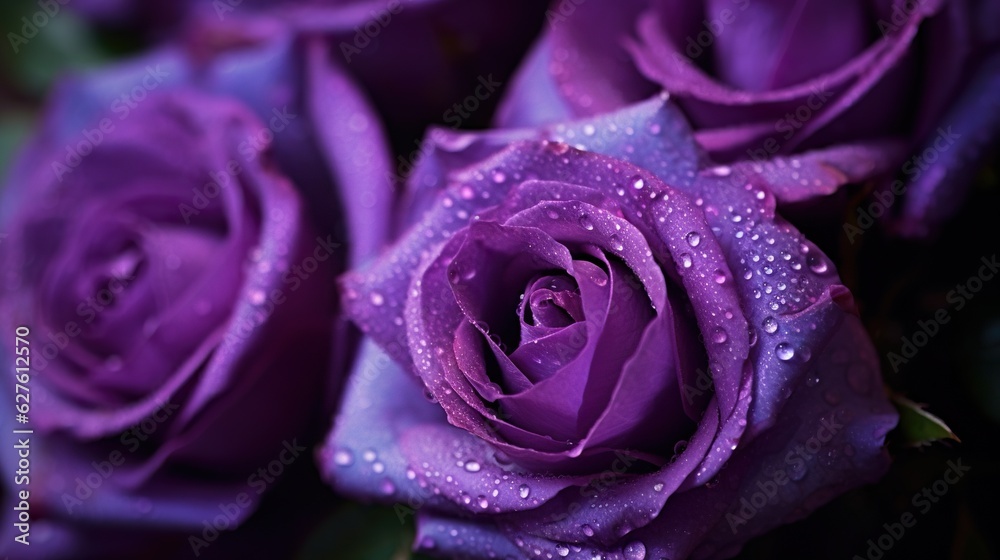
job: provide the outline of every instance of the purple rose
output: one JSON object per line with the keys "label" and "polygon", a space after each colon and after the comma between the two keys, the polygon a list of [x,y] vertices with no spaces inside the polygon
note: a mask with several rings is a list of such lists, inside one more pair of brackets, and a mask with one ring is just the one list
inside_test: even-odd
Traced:
{"label": "purple rose", "polygon": [[[571,2],[559,0],[549,8],[550,26],[523,67],[497,121],[504,126],[526,126],[609,111],[646,96],[659,87],[669,92],[693,124],[698,142],[718,161],[765,160],[777,154],[805,153],[835,145],[880,143],[899,180],[888,204],[905,191],[905,203],[897,210],[899,231],[913,235],[930,233],[957,209],[987,147],[1000,130],[1000,108],[995,93],[1000,84],[1000,34],[993,23],[1000,20],[1000,3],[995,0],[908,0],[850,1],[846,3],[730,0],[693,1],[648,0]],[[883,140],[905,140],[906,151]]]}
{"label": "purple rose", "polygon": [[[30,486],[35,550],[47,557],[65,557],[73,542],[65,528],[128,523],[199,530],[220,513],[220,503],[241,503],[228,522],[234,527],[250,514],[273,479],[254,486],[247,477],[278,459],[296,460],[322,432],[327,397],[351,356],[351,334],[336,302],[335,274],[370,257],[384,242],[390,198],[384,142],[376,116],[319,42],[277,36],[245,39],[192,55],[173,47],[66,83],[56,92],[36,137],[17,160],[5,192],[0,251],[0,322],[5,328],[4,356],[13,356],[15,327],[28,327],[31,356],[29,428],[34,429]],[[2,458],[10,473],[17,458],[10,452]]]}
{"label": "purple rose", "polygon": [[678,111],[659,97],[605,116],[543,128],[463,134],[438,130],[429,136],[430,151],[409,183],[409,230],[381,259],[342,277],[345,307],[369,337],[320,460],[332,485],[349,495],[393,503],[401,519],[416,515],[418,550],[453,558],[716,558],[734,555],[749,538],[804,515],[845,490],[878,478],[889,462],[881,443],[898,418],[882,392],[876,354],[831,261],[775,212],[776,194],[787,190],[793,174],[825,184],[853,180],[855,170],[812,159],[775,161],[760,169],[710,166]]}
{"label": "purple rose", "polygon": [[[330,53],[361,83],[409,153],[429,122],[449,122],[446,111],[476,93],[480,77],[496,84],[488,93],[490,108],[501,98],[498,90],[517,65],[541,23],[544,4],[533,0],[478,1],[448,0],[184,0],[170,3],[170,17],[149,13],[166,11],[161,2],[142,0],[87,0],[85,5],[91,13],[140,15],[139,22],[151,22],[151,33],[163,35],[163,22],[176,22],[176,33],[201,38],[237,29],[282,27],[300,33],[321,34],[330,39]],[[488,111],[461,113],[460,124],[485,124]]]}

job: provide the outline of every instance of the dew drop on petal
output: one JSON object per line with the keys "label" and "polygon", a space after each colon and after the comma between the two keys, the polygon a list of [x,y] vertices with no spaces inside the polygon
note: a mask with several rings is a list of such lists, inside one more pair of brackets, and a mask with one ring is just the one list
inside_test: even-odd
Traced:
{"label": "dew drop on petal", "polygon": [[393,483],[390,479],[384,479],[380,485],[380,491],[385,495],[391,495],[395,493],[396,489],[395,485]]}
{"label": "dew drop on petal", "polygon": [[646,546],[641,542],[635,541],[626,545],[623,551],[623,555],[626,560],[644,560],[646,556]]}
{"label": "dew drop on petal", "polygon": [[823,258],[815,255],[810,255],[807,259],[807,264],[811,270],[815,273],[820,274],[827,272],[828,268],[827,264]]}
{"label": "dew drop on petal", "polygon": [[775,348],[775,352],[778,358],[783,361],[787,361],[793,358],[795,354],[793,347],[787,343],[783,342],[778,344]]}
{"label": "dew drop on petal", "polygon": [[354,458],[352,453],[348,450],[343,450],[343,449],[335,452],[333,459],[335,464],[339,466],[345,467],[353,464]]}
{"label": "dew drop on petal", "polygon": [[688,443],[686,440],[681,440],[677,442],[676,441],[673,451],[675,455],[679,455],[683,453],[687,449]]}
{"label": "dew drop on petal", "polygon": [[624,249],[624,245],[622,243],[620,238],[617,234],[613,234],[610,238],[610,244],[613,249],[617,251],[621,251]]}
{"label": "dew drop on petal", "polygon": [[720,344],[726,342],[728,338],[726,331],[722,327],[718,327],[713,330],[712,337],[713,342]]}
{"label": "dew drop on petal", "polygon": [[696,232],[692,231],[687,234],[685,238],[688,244],[692,247],[697,247],[700,243],[701,239],[700,235]]}

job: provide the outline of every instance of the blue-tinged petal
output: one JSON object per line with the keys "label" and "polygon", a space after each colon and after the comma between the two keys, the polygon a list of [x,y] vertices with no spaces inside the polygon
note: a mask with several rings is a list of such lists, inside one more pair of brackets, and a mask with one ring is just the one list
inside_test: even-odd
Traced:
{"label": "blue-tinged petal", "polygon": [[994,145],[1000,134],[1000,83],[1000,54],[996,54],[982,63],[966,90],[954,103],[925,144],[903,167],[903,171],[913,179],[907,190],[903,213],[895,227],[906,236],[924,237],[937,231],[960,208],[990,146]]}

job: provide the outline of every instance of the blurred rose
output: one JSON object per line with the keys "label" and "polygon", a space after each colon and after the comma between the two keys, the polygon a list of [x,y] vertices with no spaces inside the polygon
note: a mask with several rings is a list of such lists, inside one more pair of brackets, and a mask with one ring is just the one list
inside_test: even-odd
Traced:
{"label": "blurred rose", "polygon": [[550,6],[548,27],[524,67],[497,121],[504,126],[526,126],[612,110],[661,88],[671,93],[696,128],[698,142],[719,161],[746,159],[761,161],[778,154],[802,153],[835,145],[881,142],[889,138],[904,140],[908,149],[899,151],[889,142],[882,147],[901,180],[887,206],[906,190],[899,226],[907,234],[927,234],[957,209],[990,141],[1000,132],[1000,104],[995,93],[1000,85],[1000,35],[994,22],[1000,21],[1000,2],[993,0],[876,0],[840,2],[772,0],[707,0],[700,2],[666,0],[590,1],[558,0]]}
{"label": "blurred rose", "polygon": [[[482,0],[475,2],[456,0],[189,0],[169,3],[140,0],[87,0],[83,5],[91,14],[113,14],[112,20],[148,27],[150,35],[164,35],[164,27],[176,28],[175,33],[202,37],[230,29],[280,26],[298,32],[324,35],[330,39],[331,56],[337,58],[365,88],[392,131],[401,150],[412,151],[428,122],[443,123],[447,110],[474,93],[480,77],[491,77],[505,84],[542,23],[544,3],[533,0]],[[491,113],[483,108],[463,117],[461,124],[468,127],[486,124]],[[498,93],[483,105],[492,108],[499,99]]]}
{"label": "blurred rose", "polygon": [[400,519],[417,516],[417,549],[447,558],[561,557],[580,558],[716,558],[734,555],[749,538],[810,512],[839,493],[880,476],[889,462],[881,444],[897,418],[882,392],[875,352],[831,263],[816,246],[774,213],[775,197],[799,176],[824,184],[857,178],[831,161],[773,162],[760,169],[709,166],[680,114],[659,97],[606,116],[549,128],[467,134],[437,131],[428,138],[429,152],[410,181],[410,228],[384,257],[343,277],[345,307],[370,338],[349,383],[348,393],[321,459],[333,486],[351,495],[394,503]]}
{"label": "blurred rose", "polygon": [[[74,557],[70,527],[132,523],[161,528],[185,528],[200,537],[204,521],[216,526],[221,511],[233,528],[253,511],[262,494],[278,481],[275,468],[311,458],[310,444],[324,427],[324,395],[333,391],[351,353],[351,336],[339,313],[333,278],[346,266],[363,262],[382,245],[390,200],[384,144],[377,118],[320,43],[273,37],[233,37],[191,54],[172,48],[68,82],[56,92],[37,135],[18,160],[7,183],[2,220],[0,322],[11,335],[3,347],[12,352],[14,328],[30,328],[32,463],[30,483],[34,546],[37,557]],[[110,542],[88,547],[96,556],[107,552]]]}

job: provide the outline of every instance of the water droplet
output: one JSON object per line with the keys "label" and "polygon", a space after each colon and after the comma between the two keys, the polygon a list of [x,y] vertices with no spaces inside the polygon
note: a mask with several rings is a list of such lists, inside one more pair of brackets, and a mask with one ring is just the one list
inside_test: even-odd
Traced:
{"label": "water droplet", "polygon": [[583,532],[586,536],[591,537],[595,535],[593,528],[589,525],[584,524],[581,528]]}
{"label": "water droplet", "polygon": [[828,267],[825,261],[822,257],[815,255],[811,255],[807,257],[807,264],[811,270],[815,273],[820,274],[827,272]]}
{"label": "water droplet", "polygon": [[681,440],[677,442],[676,441],[673,451],[675,455],[679,455],[683,453],[686,449],[689,443],[685,440]]}
{"label": "water droplet", "polygon": [[610,238],[610,244],[613,249],[617,251],[621,251],[625,248],[621,241],[620,237],[616,234],[612,234]]}
{"label": "water droplet", "polygon": [[506,180],[506,176],[503,172],[499,171],[494,171],[493,174],[493,181],[498,184],[502,183]]}
{"label": "water droplet", "polygon": [[713,330],[712,337],[713,342],[720,344],[726,342],[728,338],[726,331],[722,327],[718,327]]}
{"label": "water droplet", "polygon": [[334,455],[334,463],[339,466],[345,467],[353,464],[354,458],[352,453],[348,450],[338,450]]}
{"label": "water droplet", "polygon": [[566,557],[569,555],[570,551],[569,547],[563,544],[559,544],[555,547],[557,554],[561,557]]}
{"label": "water droplet", "polygon": [[519,496],[523,499],[527,499],[530,494],[530,487],[526,484],[522,484],[519,488]]}
{"label": "water droplet", "polygon": [[382,481],[380,487],[380,491],[385,495],[391,495],[395,493],[396,489],[395,485],[393,483],[390,479],[386,479]]}
{"label": "water droplet", "polygon": [[595,134],[596,130],[593,124],[587,124],[583,126],[583,131],[584,135],[588,136],[592,136]]}
{"label": "water droplet", "polygon": [[724,284],[726,280],[726,274],[721,270],[716,270],[714,274],[714,281],[718,284]]}
{"label": "water droplet", "polygon": [[623,553],[625,560],[644,560],[646,555],[646,546],[641,542],[635,541],[625,546]]}
{"label": "water droplet", "polygon": [[691,255],[687,253],[680,254],[680,261],[683,268],[689,268],[693,265],[693,261]]}
{"label": "water droplet", "polygon": [[700,235],[696,232],[692,231],[686,235],[686,240],[688,244],[692,247],[697,247],[700,243],[701,239]]}
{"label": "water droplet", "polygon": [[469,461],[465,464],[464,468],[467,472],[471,472],[473,473],[481,471],[481,465],[476,461]]}
{"label": "water droplet", "polygon": [[663,491],[664,487],[664,483],[656,483],[653,487],[654,492],[659,492]]}
{"label": "water droplet", "polygon": [[476,499],[478,504],[481,509],[487,509],[489,505],[487,498],[484,496],[480,496]]}
{"label": "water droplet", "polygon": [[644,179],[638,176],[636,176],[632,178],[632,184],[635,189],[640,189],[644,188],[645,184]]}
{"label": "water droplet", "polygon": [[783,361],[787,361],[793,358],[795,354],[793,347],[787,343],[783,342],[778,344],[775,348],[775,352],[778,358]]}
{"label": "water droplet", "polygon": [[546,215],[551,219],[555,220],[559,218],[560,216],[559,212],[554,209],[550,208],[546,210]]}
{"label": "water droplet", "polygon": [[811,351],[808,346],[801,346],[798,351],[800,358],[804,361],[808,362],[811,358]]}
{"label": "water droplet", "polygon": [[385,300],[383,295],[377,292],[372,292],[370,295],[370,300],[372,304],[376,306],[380,306],[384,304]]}
{"label": "water droplet", "polygon": [[380,474],[384,472],[385,468],[384,464],[381,462],[376,462],[372,464],[372,469],[376,474]]}
{"label": "water droplet", "polygon": [[762,325],[766,333],[771,334],[775,333],[778,329],[778,323],[773,317],[769,316],[763,320]]}
{"label": "water droplet", "polygon": [[582,215],[579,219],[580,226],[586,230],[590,231],[594,230],[594,225],[592,221],[588,215]]}

